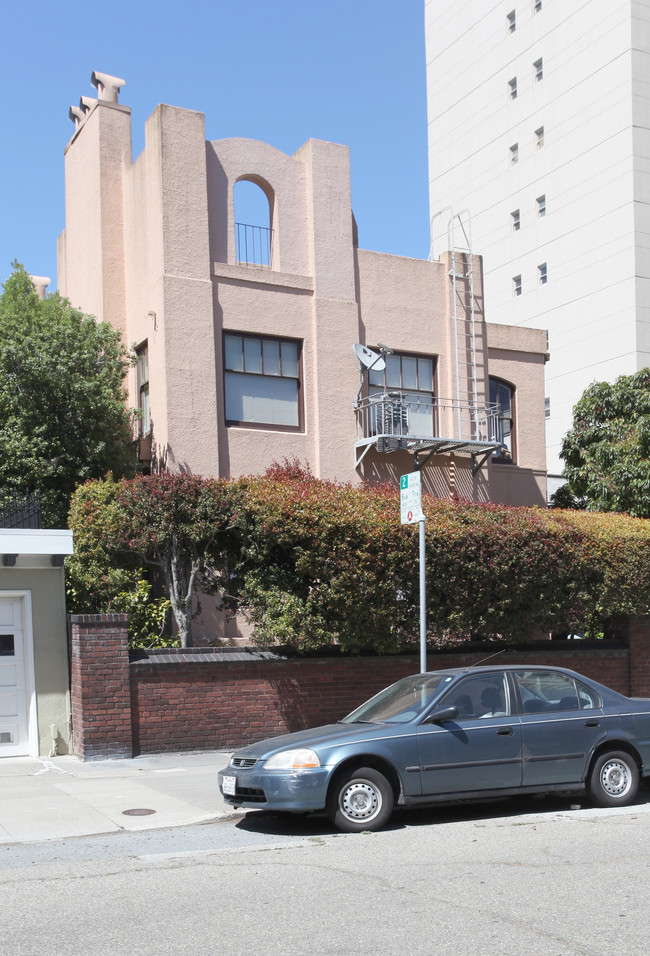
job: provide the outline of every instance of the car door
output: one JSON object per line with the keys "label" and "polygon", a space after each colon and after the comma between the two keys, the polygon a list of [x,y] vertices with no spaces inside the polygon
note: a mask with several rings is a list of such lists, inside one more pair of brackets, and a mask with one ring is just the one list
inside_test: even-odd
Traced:
{"label": "car door", "polygon": [[487,671],[479,673],[469,674],[456,683],[438,703],[439,707],[454,706],[458,708],[458,718],[438,723],[424,722],[418,727],[418,741],[422,795],[462,793],[515,788],[521,785],[522,771],[520,718],[512,715],[511,695],[506,675],[501,671]]}
{"label": "car door", "polygon": [[521,713],[523,769],[523,786],[538,786],[580,783],[584,778],[589,756],[596,744],[606,736],[606,727],[600,700],[596,693],[570,675],[559,671],[523,669],[513,674],[517,688]]}

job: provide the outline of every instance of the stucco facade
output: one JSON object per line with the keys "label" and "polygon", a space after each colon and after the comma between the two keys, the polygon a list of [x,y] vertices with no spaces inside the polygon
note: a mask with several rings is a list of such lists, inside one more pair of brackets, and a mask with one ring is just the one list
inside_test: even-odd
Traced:
{"label": "stucco facade", "polygon": [[0,756],[49,755],[68,753],[71,747],[70,681],[69,677],[63,560],[72,550],[72,532],[0,528]]}
{"label": "stucco facade", "polygon": [[548,329],[552,359],[547,368],[547,459],[553,492],[558,486],[564,463],[559,457],[563,438],[573,423],[573,407],[589,384],[633,373],[650,364],[650,263],[648,183],[650,148],[650,98],[648,94],[648,67],[650,59],[650,0],[512,0],[488,5],[482,0],[447,5],[425,0],[431,213],[448,206],[471,210],[474,247],[484,255],[487,316],[493,322]]}
{"label": "stucco facade", "polygon": [[[415,260],[359,249],[351,206],[349,154],[346,146],[310,139],[291,157],[262,142],[239,139],[206,142],[203,113],[160,104],[146,122],[145,149],[132,160],[130,110],[117,101],[122,81],[94,73],[99,99],[84,99],[72,112],[76,130],[66,149],[66,228],[59,241],[59,286],[74,305],[122,330],[127,343],[137,345],[142,362],[129,381],[132,405],[142,408],[140,454],[152,467],[221,476],[259,472],[286,457],[308,462],[315,476],[350,481],[395,479],[423,464],[423,487],[443,497],[455,491],[464,497],[520,504],[544,504],[546,497],[544,398],[545,332],[489,325],[484,317],[482,260],[452,248],[436,261]],[[234,188],[243,179],[257,184],[268,198],[269,220],[256,235],[268,244],[266,254],[245,254],[237,234]],[[378,351],[381,342],[389,346],[385,377],[375,369],[361,390],[360,365],[352,349],[356,342]],[[490,377],[505,383],[513,402],[505,417],[490,408]],[[397,397],[390,424],[377,425],[383,387]],[[513,459],[491,453],[507,444]]]}

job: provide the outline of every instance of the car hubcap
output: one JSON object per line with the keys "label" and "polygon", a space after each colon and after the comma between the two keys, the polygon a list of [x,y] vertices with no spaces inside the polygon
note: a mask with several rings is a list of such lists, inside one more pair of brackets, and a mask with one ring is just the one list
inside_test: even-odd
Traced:
{"label": "car hubcap", "polygon": [[611,760],[604,764],[601,771],[601,780],[602,786],[605,792],[614,797],[621,797],[625,795],[631,786],[631,776],[628,767],[623,762],[616,760]]}
{"label": "car hubcap", "polygon": [[356,821],[367,821],[375,817],[381,808],[381,795],[371,784],[365,781],[354,781],[342,791],[340,802],[340,806],[343,813],[348,819]]}

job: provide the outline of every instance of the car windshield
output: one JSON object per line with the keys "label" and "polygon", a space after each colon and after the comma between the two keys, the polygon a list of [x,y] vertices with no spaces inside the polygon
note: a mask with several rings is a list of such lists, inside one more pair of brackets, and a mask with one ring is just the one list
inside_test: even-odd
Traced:
{"label": "car windshield", "polygon": [[403,679],[390,686],[363,704],[343,719],[343,723],[368,722],[376,723],[387,722],[408,722],[418,717],[440,693],[445,688],[454,680],[453,676],[436,673],[431,674],[418,674]]}

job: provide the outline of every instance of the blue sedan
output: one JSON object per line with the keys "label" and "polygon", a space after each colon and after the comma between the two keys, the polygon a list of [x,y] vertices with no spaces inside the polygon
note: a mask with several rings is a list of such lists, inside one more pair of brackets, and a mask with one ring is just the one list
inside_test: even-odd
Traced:
{"label": "blue sedan", "polygon": [[409,676],[381,691],[338,723],[264,740],[237,751],[218,778],[223,799],[231,806],[297,812],[325,811],[338,828],[350,832],[378,829],[387,823],[395,807],[410,807],[454,800],[558,791],[584,791],[601,806],[623,806],[635,799],[640,777],[650,775],[650,699],[630,699],[567,669],[538,666],[486,666],[459,668]]}

